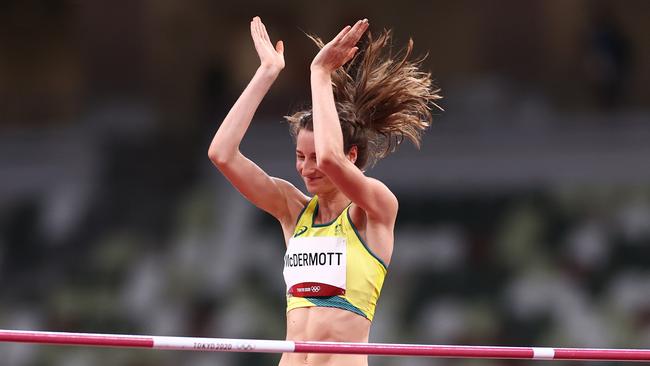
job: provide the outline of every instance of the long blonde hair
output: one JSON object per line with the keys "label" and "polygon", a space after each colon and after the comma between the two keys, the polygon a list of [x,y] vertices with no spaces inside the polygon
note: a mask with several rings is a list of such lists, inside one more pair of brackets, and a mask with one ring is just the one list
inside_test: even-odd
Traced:
{"label": "long blonde hair", "polygon": [[[406,47],[393,54],[392,41],[392,31],[384,30],[375,40],[370,32],[354,58],[333,73],[332,80],[335,102],[344,137],[344,149],[346,154],[352,146],[357,146],[357,160],[355,164],[361,169],[372,165],[392,152],[406,138],[419,148],[422,134],[432,124],[432,107],[442,110],[435,101],[442,98],[439,93],[440,89],[433,86],[431,74],[420,70],[424,57],[410,61],[414,43],[410,38]],[[285,117],[289,123],[291,133],[295,137],[301,129],[314,130],[311,109],[300,111]],[[321,39],[315,36],[309,36],[321,49],[324,45]]]}

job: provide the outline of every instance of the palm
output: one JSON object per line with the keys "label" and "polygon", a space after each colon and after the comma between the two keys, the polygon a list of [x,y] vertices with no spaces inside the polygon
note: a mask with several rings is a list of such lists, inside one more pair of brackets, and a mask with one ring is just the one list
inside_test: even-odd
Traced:
{"label": "palm", "polygon": [[255,17],[251,22],[251,35],[261,63],[261,67],[269,68],[275,71],[279,71],[284,68],[285,64],[283,52],[284,52],[284,47],[282,41],[278,41],[275,47],[272,44],[264,25],[259,17]]}

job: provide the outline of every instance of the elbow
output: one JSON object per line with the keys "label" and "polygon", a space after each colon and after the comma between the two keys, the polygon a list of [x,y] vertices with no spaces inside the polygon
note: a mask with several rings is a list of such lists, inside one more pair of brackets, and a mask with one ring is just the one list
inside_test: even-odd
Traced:
{"label": "elbow", "polygon": [[324,173],[330,175],[328,174],[337,170],[342,166],[344,162],[343,163],[344,156],[339,156],[333,153],[326,153],[321,156],[317,158],[317,168]]}
{"label": "elbow", "polygon": [[214,149],[210,149],[208,152],[208,157],[211,162],[217,167],[221,167],[225,166],[229,163],[231,159],[225,154]]}

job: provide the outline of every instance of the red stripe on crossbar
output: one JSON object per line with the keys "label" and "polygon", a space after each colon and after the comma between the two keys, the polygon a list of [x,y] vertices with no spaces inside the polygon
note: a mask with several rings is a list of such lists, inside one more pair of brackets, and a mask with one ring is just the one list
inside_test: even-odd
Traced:
{"label": "red stripe on crossbar", "polygon": [[33,332],[23,331],[19,332],[11,331],[2,331],[0,334],[0,340],[8,342],[38,343],[55,344],[117,347],[153,348],[154,343],[153,338],[149,337],[108,335],[83,334],[73,333],[61,333]]}
{"label": "red stripe on crossbar", "polygon": [[506,347],[458,346],[422,345],[378,344],[372,344],[321,342],[295,342],[295,352],[304,353],[324,353],[347,354],[360,354],[381,355],[406,356],[455,357],[480,358],[503,358],[532,359],[534,353],[532,348]]}

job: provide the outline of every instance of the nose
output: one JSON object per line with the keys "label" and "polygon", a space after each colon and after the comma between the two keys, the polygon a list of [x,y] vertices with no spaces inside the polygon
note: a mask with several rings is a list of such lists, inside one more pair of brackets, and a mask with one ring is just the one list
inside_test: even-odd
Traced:
{"label": "nose", "polygon": [[308,176],[312,174],[316,171],[316,162],[315,162],[310,159],[306,159],[302,162],[302,166],[301,173],[304,176]]}

